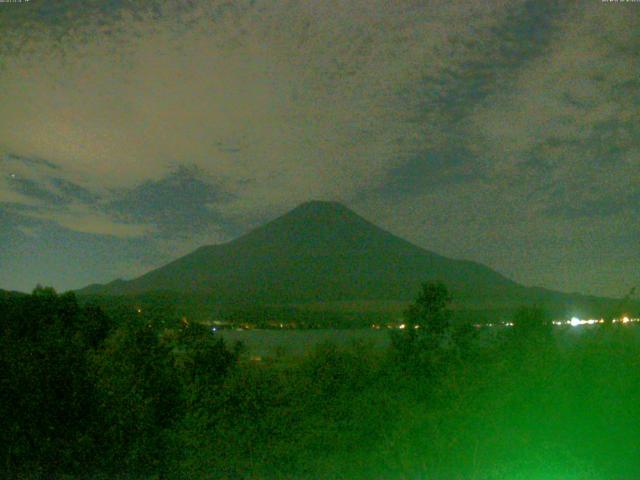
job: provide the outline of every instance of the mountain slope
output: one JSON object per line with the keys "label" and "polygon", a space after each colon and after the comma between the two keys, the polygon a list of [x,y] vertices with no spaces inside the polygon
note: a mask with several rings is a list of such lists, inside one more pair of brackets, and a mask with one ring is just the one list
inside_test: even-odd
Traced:
{"label": "mountain slope", "polygon": [[222,302],[240,302],[244,300],[272,304],[358,300],[407,300],[413,298],[422,281],[432,278],[442,279],[460,296],[478,296],[494,293],[519,291],[522,287],[487,267],[473,262],[449,259],[420,248],[377,227],[344,206],[333,202],[309,202],[229,243],[203,247],[169,264],[130,281],[119,280],[103,286],[93,285],[79,292],[86,294],[128,295],[156,291],[207,294]]}
{"label": "mountain slope", "polygon": [[416,297],[422,282],[431,279],[443,280],[453,292],[455,308],[480,314],[511,315],[515,307],[523,305],[539,304],[556,316],[605,315],[619,307],[619,300],[557,292],[537,287],[524,287],[483,265],[474,262],[450,259],[416,246],[374,225],[339,203],[331,202],[307,202],[282,216],[228,243],[203,247],[162,267],[129,281],[117,280],[105,285],[91,285],[77,293],[88,296],[129,298],[130,302],[156,304],[161,301],[206,315],[216,308],[291,307],[317,311],[355,311],[384,312],[400,310]]}
{"label": "mountain slope", "polygon": [[26,296],[27,294],[21,293],[23,292],[9,291],[0,289],[0,302],[9,301],[13,299],[14,299]]}

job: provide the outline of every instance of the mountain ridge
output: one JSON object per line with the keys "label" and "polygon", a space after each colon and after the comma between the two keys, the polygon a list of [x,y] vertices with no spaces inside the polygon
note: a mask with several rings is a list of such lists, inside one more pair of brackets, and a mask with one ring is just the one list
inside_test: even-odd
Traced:
{"label": "mountain ridge", "polygon": [[555,303],[566,304],[584,301],[594,297],[566,294],[538,287],[526,287],[480,263],[448,258],[415,245],[375,225],[342,204],[335,202],[311,201],[300,204],[290,211],[226,243],[202,246],[192,252],[132,280],[116,280],[105,285],[92,285],[76,292],[81,295],[135,296],[156,292],[171,292],[185,296],[207,297],[207,301],[222,305],[260,304],[265,305],[328,305],[355,302],[408,302],[415,298],[421,283],[427,280],[440,280],[447,284],[458,305]]}
{"label": "mountain ridge", "polygon": [[[372,299],[380,296],[391,299],[406,299],[409,295],[399,295],[399,282],[392,282],[395,295],[385,295],[378,286],[371,293],[357,292],[348,286],[354,282],[370,289],[377,275],[383,283],[393,277],[406,277],[410,270],[419,270],[420,279],[437,277],[452,284],[465,284],[477,277],[496,285],[517,286],[515,282],[483,265],[466,260],[454,260],[421,248],[376,226],[345,206],[337,202],[311,201],[302,204],[281,216],[237,238],[222,244],[204,246],[159,268],[128,281],[115,281],[105,285],[93,285],[78,292],[85,293],[129,294],[160,290],[200,293],[226,289],[219,283],[225,280],[241,289],[268,297],[270,293],[252,283],[257,282],[279,292],[287,301]],[[312,272],[317,281],[337,280],[336,273],[350,277],[350,282],[338,282],[351,291],[350,295],[330,294],[302,295],[299,288],[297,296],[284,294],[283,290],[293,288],[280,276],[293,275],[300,284],[305,270]],[[410,262],[416,262],[415,268],[411,268]],[[358,272],[363,275],[359,282]]]}

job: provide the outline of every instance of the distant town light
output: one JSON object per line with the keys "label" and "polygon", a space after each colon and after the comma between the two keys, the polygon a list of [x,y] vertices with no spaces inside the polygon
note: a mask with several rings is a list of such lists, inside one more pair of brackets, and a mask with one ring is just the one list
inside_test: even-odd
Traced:
{"label": "distant town light", "polygon": [[571,326],[578,326],[582,323],[580,319],[576,317],[573,317],[570,321]]}

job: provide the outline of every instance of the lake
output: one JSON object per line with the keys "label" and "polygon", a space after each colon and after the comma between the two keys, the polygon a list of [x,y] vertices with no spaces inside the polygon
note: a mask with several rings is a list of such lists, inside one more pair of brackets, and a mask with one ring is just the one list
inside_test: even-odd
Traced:
{"label": "lake", "polygon": [[[230,345],[240,340],[245,346],[247,354],[253,356],[268,356],[280,350],[287,354],[298,355],[311,351],[316,345],[326,342],[330,342],[339,345],[346,345],[355,341],[362,341],[380,347],[387,347],[390,342],[390,330],[365,328],[366,329],[315,329],[307,330],[285,329],[220,330],[214,333],[226,340]],[[587,337],[598,331],[601,327],[597,325],[584,325],[579,327],[564,326],[554,327],[554,334],[559,346],[570,347],[582,338]],[[486,339],[491,338],[508,327],[481,328],[482,336]],[[616,327],[618,328],[633,329],[640,339],[640,328],[634,325]]]}

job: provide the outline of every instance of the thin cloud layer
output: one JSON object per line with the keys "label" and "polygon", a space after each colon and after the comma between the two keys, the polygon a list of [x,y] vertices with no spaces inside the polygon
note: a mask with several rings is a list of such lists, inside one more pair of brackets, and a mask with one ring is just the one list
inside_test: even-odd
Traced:
{"label": "thin cloud layer", "polygon": [[509,10],[502,5],[471,5],[461,2],[440,2],[427,7],[411,2],[360,2],[264,2],[251,6],[240,3],[226,12],[217,5],[198,5],[176,16],[162,15],[148,24],[131,9],[121,9],[110,27],[88,34],[93,25],[84,28],[73,23],[61,38],[24,39],[30,45],[9,58],[1,79],[6,86],[0,114],[4,148],[23,154],[46,158],[62,168],[68,180],[94,191],[136,186],[147,180],[161,178],[176,165],[197,166],[238,198],[236,207],[240,212],[262,206],[289,206],[310,196],[349,199],[357,191],[382,183],[388,171],[425,148],[443,142],[437,119],[419,120],[425,109],[416,84],[428,76],[444,80],[436,95],[445,95],[451,64],[463,63],[468,49],[451,42],[459,38],[474,38],[498,22]]}

